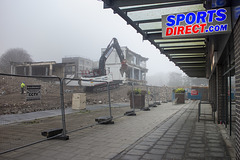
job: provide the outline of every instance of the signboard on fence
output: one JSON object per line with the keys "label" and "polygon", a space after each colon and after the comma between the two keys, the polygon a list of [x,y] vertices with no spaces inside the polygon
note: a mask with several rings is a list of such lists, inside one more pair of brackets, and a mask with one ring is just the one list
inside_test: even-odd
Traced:
{"label": "signboard on fence", "polygon": [[41,85],[27,85],[27,89],[26,87],[27,91],[27,95],[26,100],[29,101],[36,100],[40,100],[41,98]]}
{"label": "signboard on fence", "polygon": [[191,90],[191,95],[193,96],[194,94],[194,96],[198,95],[198,91],[196,90]]}

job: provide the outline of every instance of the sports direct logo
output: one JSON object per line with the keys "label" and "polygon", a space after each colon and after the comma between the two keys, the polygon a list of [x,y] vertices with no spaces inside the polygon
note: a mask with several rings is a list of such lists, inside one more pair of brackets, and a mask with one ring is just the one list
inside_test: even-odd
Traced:
{"label": "sports direct logo", "polygon": [[228,31],[231,31],[231,26],[229,13],[228,9],[222,8],[220,9],[214,9],[206,11],[190,12],[189,13],[172,15],[163,16],[163,37],[170,37],[189,36],[201,34],[207,34],[220,33]]}

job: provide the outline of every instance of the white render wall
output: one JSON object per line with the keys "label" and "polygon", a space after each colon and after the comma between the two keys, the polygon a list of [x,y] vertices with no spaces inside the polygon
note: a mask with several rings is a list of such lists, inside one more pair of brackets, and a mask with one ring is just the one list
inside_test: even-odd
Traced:
{"label": "white render wall", "polygon": [[106,64],[114,64],[119,63],[120,65],[120,59],[117,53],[116,52],[115,48],[113,51],[109,56],[106,61]]}
{"label": "white render wall", "polygon": [[106,70],[107,74],[111,74],[113,78],[113,80],[120,80],[125,81],[126,79],[125,73],[122,77],[120,71],[120,69],[121,65],[119,64],[106,64]]}
{"label": "white render wall", "polygon": [[121,80],[125,81],[126,79],[125,73],[122,78],[120,71],[121,65],[120,59],[115,49],[114,49],[112,53],[111,53],[107,59],[105,65],[106,63],[105,67],[106,65],[106,73],[109,74],[109,72],[112,76],[114,81],[115,80]]}
{"label": "white render wall", "polygon": [[[115,49],[114,49],[112,53],[109,56],[106,61],[106,72],[107,74],[111,74],[113,76],[113,80],[122,80],[123,82],[127,80],[126,77],[125,72],[123,76],[122,77],[120,72],[121,64],[121,63],[118,55]],[[146,60],[142,59],[140,59],[139,68],[138,65],[136,63],[136,59],[137,59],[133,53],[132,54],[130,50],[129,54],[127,51],[128,51],[127,47],[121,47],[122,50],[125,58],[128,57],[132,59],[127,59],[128,63],[126,64],[129,66],[130,70],[130,79],[134,79],[134,75],[137,74],[138,74],[137,77],[140,77],[136,80],[143,80],[145,79],[142,74],[143,73],[145,73],[140,69],[142,68],[146,68]],[[102,54],[103,52],[106,49],[102,49]],[[127,54],[128,56],[125,55]],[[134,73],[135,72],[137,73]]]}

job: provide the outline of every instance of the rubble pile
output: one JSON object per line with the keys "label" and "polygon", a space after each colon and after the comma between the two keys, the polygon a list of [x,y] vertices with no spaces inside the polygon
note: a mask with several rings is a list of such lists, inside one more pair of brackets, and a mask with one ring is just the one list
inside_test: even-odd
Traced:
{"label": "rubble pile", "polygon": [[[122,85],[124,86],[120,86],[118,89],[112,90],[111,90],[110,94],[111,98],[111,102],[116,103],[120,103],[129,102],[129,98],[127,94],[130,89],[131,91],[132,87],[128,85]],[[100,104],[104,104],[108,103],[108,93],[106,90],[105,92],[97,93],[87,93],[87,105]]]}
{"label": "rubble pile", "polygon": [[154,99],[154,95],[156,97],[156,101],[160,101],[169,102],[172,100],[172,92],[173,88],[172,87],[162,86],[163,87],[155,86],[150,86],[149,89],[152,99]]}
{"label": "rubble pile", "polygon": [[39,79],[33,78],[18,77],[4,76],[0,76],[0,96],[2,95],[19,93],[21,92],[20,87],[21,83],[23,82],[27,85],[41,85],[42,93],[42,94],[46,94],[50,92],[50,91],[54,92],[57,90],[59,90],[59,85],[56,85],[57,79],[47,80],[49,81],[44,81]]}
{"label": "rubble pile", "polygon": [[[17,114],[33,112],[46,110],[59,109],[61,105],[60,92],[60,87],[59,82],[55,79],[38,79],[34,78],[14,77],[0,76],[0,115],[7,114]],[[111,90],[111,95],[110,99],[112,103],[129,103],[129,97],[128,92],[132,90],[132,86],[126,84],[121,86],[117,89]],[[41,100],[33,101],[26,101],[26,94],[21,94],[20,84],[24,81],[26,85],[41,85]],[[150,96],[150,100],[155,100],[154,97],[156,97],[156,101],[170,101],[172,93],[172,88],[164,86],[165,87],[158,87],[150,86],[149,89]],[[105,92],[95,93],[86,93],[86,105],[103,104],[108,104],[108,93],[106,90]],[[64,104],[66,108],[72,106],[72,94],[80,92],[81,88],[79,87],[68,87],[64,86]],[[137,88],[143,90],[147,90],[146,86],[134,86],[135,90]]]}
{"label": "rubble pile", "polygon": [[[41,79],[32,78],[16,77],[4,76],[0,76],[0,115],[5,114],[16,114],[33,112],[47,110],[60,108],[60,97],[59,90],[60,92],[59,84],[56,84],[56,81],[48,80],[49,81],[44,81]],[[41,100],[39,101],[26,101],[26,94],[21,94],[21,90],[20,86],[23,81],[27,85],[41,85]]]}

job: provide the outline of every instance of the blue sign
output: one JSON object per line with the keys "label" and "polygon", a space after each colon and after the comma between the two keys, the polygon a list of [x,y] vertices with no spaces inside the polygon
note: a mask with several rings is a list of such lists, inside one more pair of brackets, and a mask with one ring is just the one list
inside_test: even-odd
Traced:
{"label": "blue sign", "polygon": [[163,21],[163,37],[166,38],[176,37],[183,36],[187,36],[206,35],[219,33],[230,32],[231,30],[231,23],[230,8],[221,8],[217,9],[213,9],[205,11],[200,11],[194,12],[184,13],[165,15],[162,17]]}

